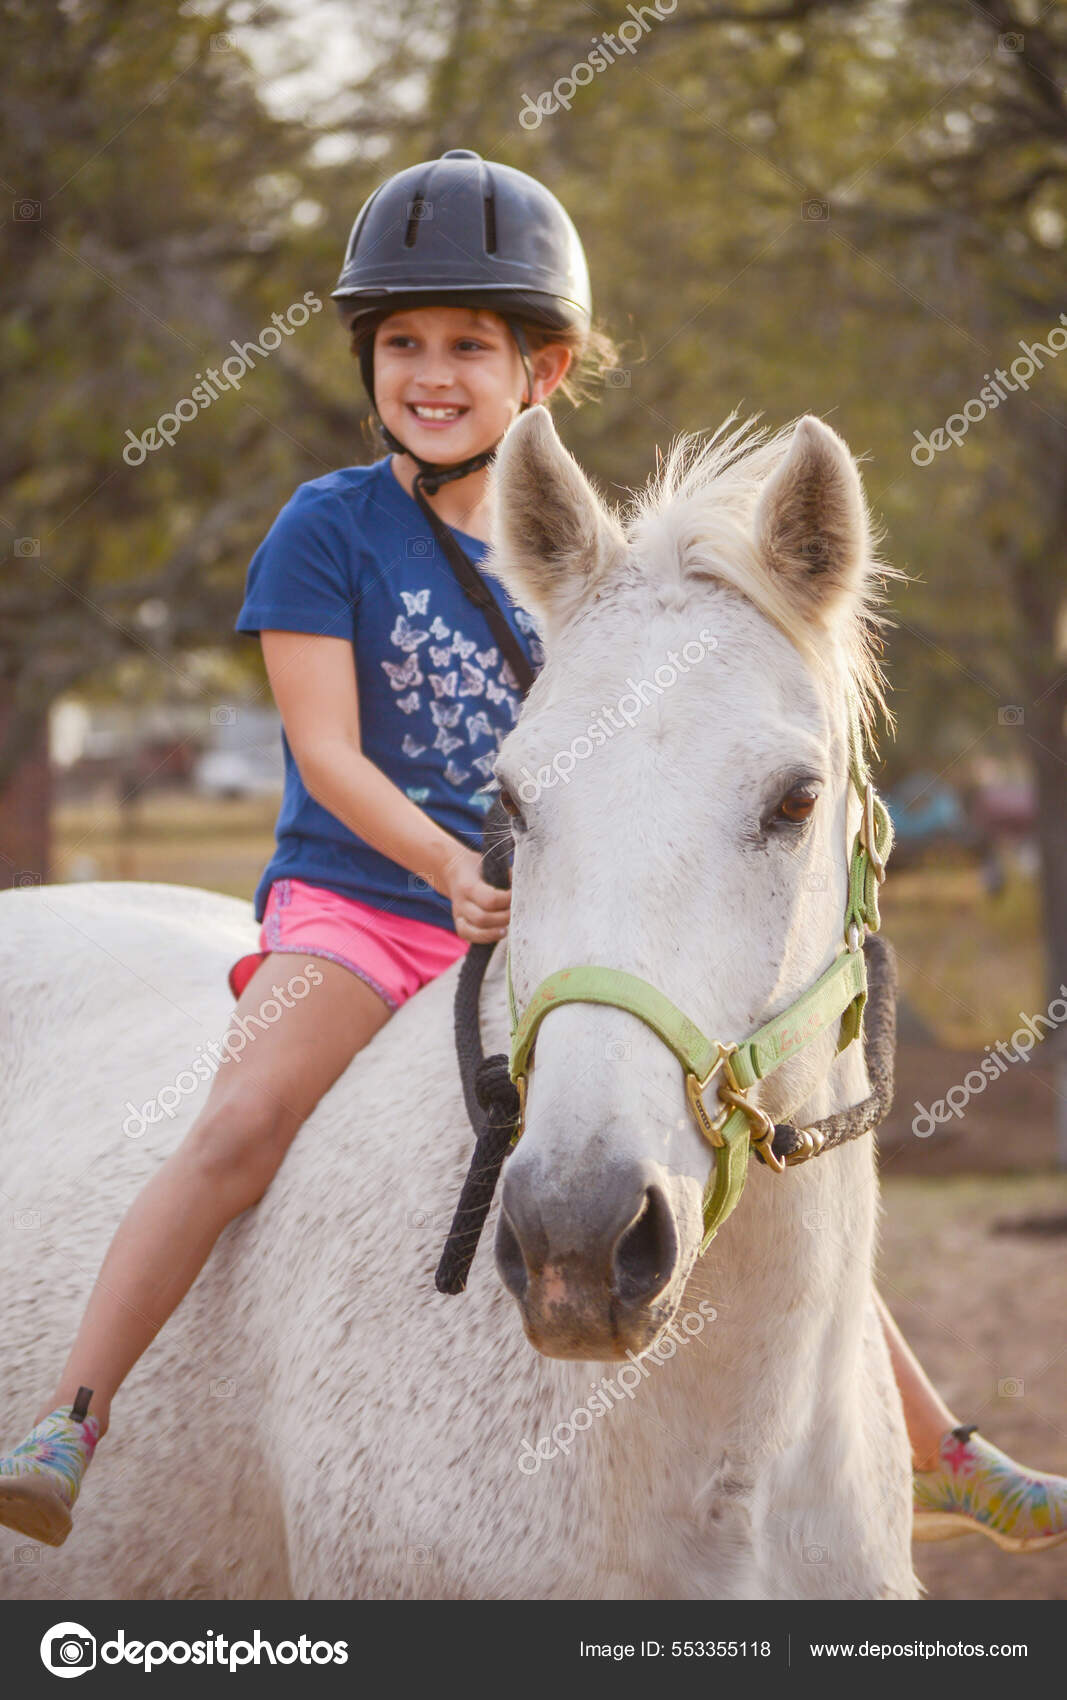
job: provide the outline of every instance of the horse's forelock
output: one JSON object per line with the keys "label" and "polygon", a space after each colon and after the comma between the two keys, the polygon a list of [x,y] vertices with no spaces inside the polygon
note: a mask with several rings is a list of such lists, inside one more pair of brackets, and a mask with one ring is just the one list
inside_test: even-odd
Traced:
{"label": "horse's forelock", "polygon": [[856,700],[864,730],[872,738],[880,715],[893,724],[884,696],[885,684],[878,656],[885,580],[905,576],[874,555],[880,535],[869,538],[864,570],[848,615],[838,623],[831,648],[797,616],[795,604],[760,556],[752,524],[761,492],[790,452],[798,420],[774,432],[758,424],[758,414],[740,422],[735,409],[713,434],[684,433],[675,438],[643,490],[635,493],[622,516],[630,546],[660,582],[673,566],[681,586],[695,579],[714,578],[734,588],[782,631],[811,665],[821,671],[840,663]]}

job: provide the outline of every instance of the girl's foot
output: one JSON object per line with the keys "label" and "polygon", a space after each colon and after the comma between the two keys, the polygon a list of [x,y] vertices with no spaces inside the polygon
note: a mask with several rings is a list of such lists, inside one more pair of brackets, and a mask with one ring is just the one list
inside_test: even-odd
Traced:
{"label": "girl's foot", "polygon": [[73,1407],[62,1406],[45,1416],[11,1453],[0,1457],[0,1523],[24,1535],[52,1546],[62,1545],[71,1529],[71,1511],[99,1436],[99,1419],[87,1413],[92,1389],[80,1388]]}
{"label": "girl's foot", "polygon": [[975,1532],[983,1533],[1008,1552],[1030,1552],[1047,1550],[1067,1538],[1067,1478],[1031,1471],[1018,1464],[976,1432],[975,1424],[949,1430],[941,1440],[939,1462],[935,1469],[913,1472],[915,1541],[935,1541]]}

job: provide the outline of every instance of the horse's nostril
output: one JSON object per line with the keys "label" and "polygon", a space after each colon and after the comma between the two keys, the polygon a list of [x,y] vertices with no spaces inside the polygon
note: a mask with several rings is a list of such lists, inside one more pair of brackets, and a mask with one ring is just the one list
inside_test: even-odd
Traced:
{"label": "horse's nostril", "polygon": [[528,1277],[525,1260],[518,1238],[505,1212],[501,1211],[496,1235],[495,1254],[498,1270],[507,1289],[519,1301],[524,1297],[528,1283]]}
{"label": "horse's nostril", "polygon": [[645,1193],[641,1212],[616,1242],[613,1259],[613,1284],[618,1297],[625,1302],[634,1303],[651,1299],[668,1284],[675,1269],[679,1252],[678,1237],[672,1213],[665,1197],[657,1186],[649,1186]]}

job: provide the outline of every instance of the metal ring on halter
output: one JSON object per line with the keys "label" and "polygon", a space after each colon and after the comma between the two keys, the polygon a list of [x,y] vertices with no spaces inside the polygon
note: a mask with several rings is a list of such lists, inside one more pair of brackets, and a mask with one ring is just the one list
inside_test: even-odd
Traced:
{"label": "metal ring on halter", "polygon": [[740,1110],[748,1119],[750,1127],[750,1142],[758,1157],[777,1174],[783,1173],[786,1165],[784,1160],[773,1151],[775,1125],[763,1110],[748,1100],[743,1089],[720,1081],[719,1097],[726,1107],[717,1121],[721,1125],[733,1110]]}

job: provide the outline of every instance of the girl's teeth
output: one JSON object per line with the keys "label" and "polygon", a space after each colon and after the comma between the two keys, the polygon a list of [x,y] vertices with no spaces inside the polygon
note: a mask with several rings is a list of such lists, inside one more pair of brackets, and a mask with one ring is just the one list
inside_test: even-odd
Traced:
{"label": "girl's teeth", "polygon": [[434,420],[451,419],[459,416],[459,408],[431,408],[415,406],[414,410],[417,417]]}

